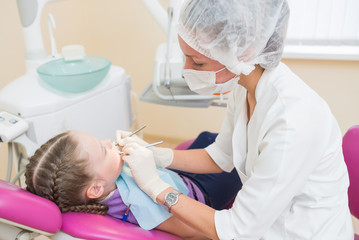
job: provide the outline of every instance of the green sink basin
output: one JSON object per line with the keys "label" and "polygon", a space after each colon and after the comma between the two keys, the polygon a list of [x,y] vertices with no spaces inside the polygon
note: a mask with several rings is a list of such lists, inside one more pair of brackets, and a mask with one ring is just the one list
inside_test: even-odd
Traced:
{"label": "green sink basin", "polygon": [[76,93],[83,92],[89,90],[93,88],[103,80],[107,74],[109,70],[111,65],[111,61],[105,58],[100,57],[96,56],[85,56],[82,60],[70,61],[65,61],[63,58],[46,63],[38,67],[37,71],[41,79],[51,86],[58,90],[66,92]]}

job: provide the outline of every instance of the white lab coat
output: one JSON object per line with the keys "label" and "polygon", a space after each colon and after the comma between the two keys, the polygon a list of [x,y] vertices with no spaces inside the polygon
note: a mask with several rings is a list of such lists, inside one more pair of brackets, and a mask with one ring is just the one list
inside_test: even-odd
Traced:
{"label": "white lab coat", "polygon": [[235,167],[239,173],[243,186],[236,198],[232,208],[228,210],[216,211],[215,216],[215,224],[217,233],[220,239],[246,239],[283,240],[309,239],[322,240],[352,240],[354,235],[351,217],[348,207],[347,190],[349,183],[346,165],[343,158],[341,143],[342,135],[337,123],[325,101],[309,87],[286,66],[282,62],[277,68],[270,70],[265,70],[257,85],[255,94],[257,103],[250,121],[248,122],[246,102],[246,89],[239,85],[235,89],[229,99],[226,116],[220,132],[215,142],[205,149],[221,169],[229,172]]}

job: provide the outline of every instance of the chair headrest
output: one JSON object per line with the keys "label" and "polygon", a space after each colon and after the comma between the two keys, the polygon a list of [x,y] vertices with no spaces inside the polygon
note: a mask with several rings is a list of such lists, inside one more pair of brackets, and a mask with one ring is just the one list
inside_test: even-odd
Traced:
{"label": "chair headrest", "polygon": [[3,219],[23,225],[32,230],[39,230],[47,233],[54,234],[61,230],[65,233],[75,237],[86,239],[127,239],[131,240],[142,239],[155,240],[159,239],[180,240],[176,236],[157,230],[146,231],[138,226],[112,218],[113,217],[84,213],[66,213],[62,214],[56,204],[46,199],[33,194],[15,185],[0,179],[0,221]]}
{"label": "chair headrest", "polygon": [[16,185],[0,179],[0,218],[23,225],[30,227],[30,228],[53,234],[60,230],[62,223],[62,217],[59,208],[52,202],[46,199],[30,193]]}

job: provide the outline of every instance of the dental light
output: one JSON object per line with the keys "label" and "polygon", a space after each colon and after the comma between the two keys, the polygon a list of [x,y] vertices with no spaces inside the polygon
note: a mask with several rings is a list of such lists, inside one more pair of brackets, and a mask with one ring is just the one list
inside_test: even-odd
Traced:
{"label": "dental light", "polygon": [[222,96],[217,96],[211,95],[205,96],[196,94],[190,90],[187,84],[184,80],[182,74],[184,63],[184,56],[180,49],[174,29],[177,24],[180,8],[184,0],[171,0],[168,9],[167,13],[157,0],[141,0],[155,19],[162,29],[167,35],[167,42],[159,45],[156,52],[153,71],[152,83],[145,88],[141,94],[140,98],[142,101],[165,105],[187,107],[199,107],[220,106],[226,106]]}

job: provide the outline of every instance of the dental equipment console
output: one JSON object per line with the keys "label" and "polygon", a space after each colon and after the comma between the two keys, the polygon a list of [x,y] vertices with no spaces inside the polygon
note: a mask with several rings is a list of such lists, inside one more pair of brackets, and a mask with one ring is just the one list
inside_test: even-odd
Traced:
{"label": "dental equipment console", "polygon": [[[0,90],[0,108],[7,116],[12,113],[12,117],[27,123],[27,128],[22,128],[23,132],[15,139],[3,139],[10,130],[3,125],[0,134],[3,141],[9,143],[9,156],[14,150],[19,158],[17,169],[22,170],[26,164],[26,159],[32,155],[37,148],[50,138],[59,133],[72,129],[76,129],[92,133],[99,139],[112,138],[116,129],[130,130],[132,119],[130,101],[130,78],[121,67],[112,65],[109,60],[94,56],[79,56],[73,61],[66,61],[60,56],[48,56],[44,47],[41,33],[40,22],[41,13],[45,4],[55,0],[17,0],[20,17],[23,28],[26,50],[25,57],[26,73],[13,81]],[[13,124],[12,129],[19,124]],[[8,172],[7,180],[10,180]]]}

